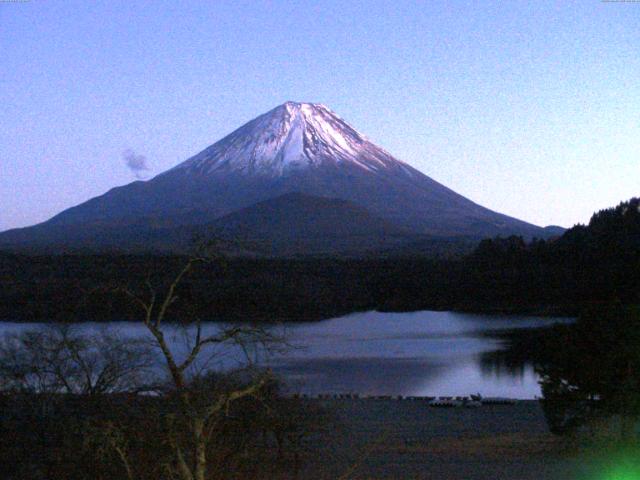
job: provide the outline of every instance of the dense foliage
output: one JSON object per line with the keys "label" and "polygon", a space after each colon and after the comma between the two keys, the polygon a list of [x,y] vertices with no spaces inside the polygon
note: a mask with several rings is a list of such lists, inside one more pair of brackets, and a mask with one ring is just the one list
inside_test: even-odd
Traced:
{"label": "dense foliage", "polygon": [[565,306],[576,311],[587,305],[603,303],[616,300],[626,303],[637,303],[640,293],[640,206],[640,199],[633,199],[614,208],[595,213],[587,226],[577,225],[555,240],[549,241],[534,241],[527,245],[519,238],[484,240],[466,261],[464,271],[470,275],[466,285],[473,302],[486,302],[491,305],[499,304],[514,305],[530,303],[544,305]]}
{"label": "dense foliage", "polygon": [[640,309],[616,304],[589,309],[582,314],[575,324],[558,326],[552,332],[548,332],[543,342],[539,343],[536,354],[543,395],[543,406],[551,431],[555,433],[572,432],[598,419],[617,419],[622,437],[627,438],[632,435],[640,414]]}

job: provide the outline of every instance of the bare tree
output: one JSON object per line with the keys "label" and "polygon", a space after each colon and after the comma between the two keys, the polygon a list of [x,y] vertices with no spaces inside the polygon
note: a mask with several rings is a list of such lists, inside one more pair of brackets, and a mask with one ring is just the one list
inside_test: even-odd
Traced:
{"label": "bare tree", "polygon": [[[88,455],[117,461],[126,477],[131,480],[145,478],[152,469],[156,477],[185,480],[203,480],[221,476],[215,466],[228,465],[234,456],[256,438],[251,419],[256,410],[272,408],[272,403],[266,400],[274,381],[271,372],[256,366],[253,353],[283,346],[282,339],[273,334],[273,330],[247,324],[234,325],[220,324],[205,326],[197,316],[175,315],[178,294],[184,291],[184,281],[196,266],[211,262],[215,257],[200,255],[189,258],[173,278],[163,287],[155,287],[149,279],[142,294],[129,288],[116,288],[141,308],[142,323],[148,335],[143,338],[126,338],[108,330],[92,333],[82,327],[64,324],[45,326],[8,336],[0,341],[0,389],[6,392],[21,393],[41,403],[45,400],[67,405],[68,395],[100,397],[97,404],[106,407],[95,414],[88,411],[78,416],[85,451]],[[208,368],[211,361],[231,351],[238,355],[241,367],[223,371]],[[109,394],[122,392],[149,394],[120,399]],[[164,365],[167,375],[161,380],[158,367]],[[147,442],[147,435],[155,435],[152,448]],[[182,333],[184,344],[176,342],[176,333]],[[224,442],[226,434],[234,437],[233,442]],[[73,409],[75,404],[69,403],[67,408]],[[244,430],[235,428],[242,423]]]}
{"label": "bare tree", "polygon": [[6,336],[0,340],[0,389],[6,392],[44,394],[52,394],[63,393],[85,395],[92,395],[132,391],[138,388],[150,374],[152,361],[150,349],[140,341],[125,338],[114,332],[104,330],[96,334],[83,333],[77,326],[65,324],[53,324]]}
{"label": "bare tree", "polygon": [[[158,293],[150,281],[146,281],[147,293],[144,297],[127,288],[118,288],[140,307],[143,314],[143,323],[160,351],[169,374],[170,391],[164,393],[168,401],[175,400],[176,409],[167,416],[167,441],[172,449],[173,461],[167,467],[167,477],[183,480],[204,480],[208,477],[209,451],[216,429],[234,402],[247,397],[259,398],[262,389],[273,379],[269,371],[255,369],[249,353],[249,347],[258,344],[267,346],[279,340],[262,328],[246,325],[224,326],[212,333],[206,334],[199,318],[189,322],[185,330],[189,347],[182,359],[167,338],[168,332],[176,327],[167,323],[167,316],[170,308],[178,299],[177,291],[182,281],[199,264],[210,262],[211,257],[201,255],[190,258],[170,283],[163,294]],[[228,380],[229,376],[193,376],[193,368],[209,347],[234,345],[244,352],[246,362],[241,381],[211,381],[216,378],[224,378]]]}
{"label": "bare tree", "polygon": [[[95,416],[110,415],[116,405],[115,400],[131,397],[113,394],[137,391],[140,385],[149,380],[152,370],[152,352],[145,343],[119,335],[116,331],[104,329],[97,332],[88,332],[84,327],[56,324],[34,328],[0,338],[0,394],[2,417],[2,435],[10,434],[15,464],[14,476],[7,472],[8,478],[75,478],[72,472],[84,466],[81,453],[82,439],[89,433],[86,427],[87,421]],[[61,450],[60,445],[68,446]]]}

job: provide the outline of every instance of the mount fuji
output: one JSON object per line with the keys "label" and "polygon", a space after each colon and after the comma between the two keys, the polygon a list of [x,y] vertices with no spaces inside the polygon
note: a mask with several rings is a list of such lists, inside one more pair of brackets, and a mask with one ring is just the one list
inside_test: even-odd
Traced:
{"label": "mount fuji", "polygon": [[471,238],[513,234],[543,238],[557,233],[487,209],[454,192],[377,146],[322,104],[287,102],[249,122],[191,158],[148,181],[138,181],[119,187],[62,212],[45,222],[34,226],[0,233],[0,247],[169,250],[194,233],[204,232],[300,245],[295,253],[305,253],[305,239],[314,238],[314,252],[334,251],[336,244],[349,251],[396,246],[422,238],[464,237]]}

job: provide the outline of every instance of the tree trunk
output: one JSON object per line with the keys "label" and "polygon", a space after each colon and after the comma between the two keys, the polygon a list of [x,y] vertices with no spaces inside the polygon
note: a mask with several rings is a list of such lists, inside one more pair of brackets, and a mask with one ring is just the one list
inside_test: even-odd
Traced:
{"label": "tree trunk", "polygon": [[193,427],[195,454],[195,465],[194,480],[206,480],[206,442],[204,427],[204,419],[198,418],[193,420]]}

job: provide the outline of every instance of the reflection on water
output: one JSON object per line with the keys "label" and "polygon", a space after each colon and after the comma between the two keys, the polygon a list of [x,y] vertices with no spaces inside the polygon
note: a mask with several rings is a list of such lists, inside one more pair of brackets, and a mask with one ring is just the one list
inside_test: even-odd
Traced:
{"label": "reflection on water", "polygon": [[[517,359],[507,354],[500,334],[513,329],[528,329],[549,326],[558,321],[567,322],[571,319],[462,314],[449,312],[422,311],[405,313],[366,312],[314,323],[291,324],[281,328],[293,348],[286,352],[261,357],[261,362],[267,364],[284,377],[291,390],[307,393],[352,393],[386,395],[466,395],[479,392],[486,396],[507,396],[515,398],[534,398],[541,393],[533,367],[521,358]],[[138,337],[146,335],[143,325],[127,322],[116,322],[106,327],[117,329],[125,335]],[[231,365],[233,355],[229,352],[218,352],[210,366],[217,368]],[[0,323],[0,333],[30,328],[34,325],[22,324]],[[180,349],[180,335],[176,333],[171,339],[176,349]],[[93,324],[83,324],[80,328],[94,330],[104,327]],[[219,328],[217,324],[212,323],[205,325],[210,331]]]}
{"label": "reflection on water", "polygon": [[446,369],[446,365],[435,363],[430,364],[419,359],[407,358],[396,358],[398,359],[369,357],[370,358],[340,358],[334,359],[328,358],[288,360],[276,363],[274,370],[289,379],[289,389],[315,394],[320,393],[341,393],[352,392],[376,394],[407,394],[411,391],[417,380],[423,381],[437,378]]}
{"label": "reflection on water", "polygon": [[312,324],[295,325],[287,331],[293,344],[304,347],[293,354],[268,360],[274,369],[288,379],[292,389],[308,393],[346,393],[402,395],[466,395],[479,392],[486,396],[507,396],[515,398],[534,398],[540,395],[538,379],[531,364],[504,353],[503,333],[516,329],[529,329],[550,326],[554,323],[572,321],[565,318],[514,317],[423,311],[407,313],[366,312]]}
{"label": "reflection on water", "polygon": [[495,377],[510,377],[518,381],[522,381],[525,377],[532,366],[526,359],[518,358],[513,358],[505,353],[503,350],[487,352],[482,354],[479,359],[480,368],[483,375],[488,378]]}

